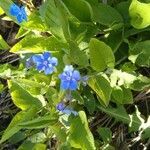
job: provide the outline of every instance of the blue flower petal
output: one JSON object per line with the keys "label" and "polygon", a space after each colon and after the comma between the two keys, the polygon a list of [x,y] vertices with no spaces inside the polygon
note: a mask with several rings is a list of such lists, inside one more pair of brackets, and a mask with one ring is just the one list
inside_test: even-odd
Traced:
{"label": "blue flower petal", "polygon": [[18,23],[22,23],[23,21],[22,14],[18,14],[16,18],[17,18]]}
{"label": "blue flower petal", "polygon": [[60,87],[65,90],[67,90],[69,88],[69,84],[71,84],[67,81],[62,80],[61,83]]}
{"label": "blue flower petal", "polygon": [[69,89],[72,90],[76,90],[78,85],[76,80],[73,80],[73,78],[70,82]]}
{"label": "blue flower petal", "polygon": [[20,11],[20,6],[19,8],[16,4],[13,4],[10,6],[10,10],[9,11],[12,16],[17,16],[18,15]]}
{"label": "blue flower petal", "polygon": [[59,78],[62,80],[67,80],[67,76],[66,73],[63,72],[63,73],[59,75]]}
{"label": "blue flower petal", "polygon": [[27,59],[26,64],[26,68],[28,69],[34,66],[33,60],[31,56],[30,58]]}
{"label": "blue flower petal", "polygon": [[43,61],[42,56],[40,55],[34,55],[32,58],[34,63],[39,63],[37,62],[42,63]]}
{"label": "blue flower petal", "polygon": [[61,102],[62,103],[58,103],[56,107],[57,109],[57,110],[61,111],[65,108],[65,104]]}
{"label": "blue flower petal", "polygon": [[62,110],[62,113],[69,115],[73,114],[73,115],[77,116],[78,114],[79,113],[75,111],[70,108],[66,108]]}
{"label": "blue flower petal", "polygon": [[66,65],[64,69],[64,72],[72,72],[74,69],[72,65]]}
{"label": "blue flower petal", "polygon": [[25,9],[25,7],[23,6],[20,8],[21,10],[23,20],[27,21],[27,15]]}
{"label": "blue flower petal", "polygon": [[50,61],[53,66],[57,66],[58,64],[58,59],[56,57],[52,57]]}
{"label": "blue flower petal", "polygon": [[44,71],[44,72],[46,75],[51,74],[54,70],[54,68],[52,67],[46,67]]}
{"label": "blue flower petal", "polygon": [[46,60],[51,57],[51,53],[48,52],[44,52],[43,54],[44,60]]}
{"label": "blue flower petal", "polygon": [[36,67],[38,71],[41,71],[45,69],[45,65],[44,67],[43,64],[37,64],[37,66]]}
{"label": "blue flower petal", "polygon": [[79,71],[75,70],[74,69],[72,76],[72,78],[78,81],[79,81],[81,77],[80,78],[80,74]]}

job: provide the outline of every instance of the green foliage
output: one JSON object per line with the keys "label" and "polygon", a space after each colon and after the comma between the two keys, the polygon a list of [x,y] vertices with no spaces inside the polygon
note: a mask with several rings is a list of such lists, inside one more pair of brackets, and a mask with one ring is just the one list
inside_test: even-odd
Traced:
{"label": "green foliage", "polygon": [[87,119],[85,113],[82,111],[79,112],[79,117],[75,118],[72,120],[70,128],[68,137],[68,141],[72,147],[73,147],[85,150],[88,149],[95,150],[94,139],[92,134],[89,129]]}
{"label": "green foliage", "polygon": [[136,0],[132,0],[132,2],[129,8],[129,12],[131,19],[131,23],[133,26],[134,27],[138,29],[141,29],[146,27],[150,25],[150,14],[146,12],[149,12],[150,10],[150,4],[142,3]]}
{"label": "green foliage", "polygon": [[[150,41],[149,37],[150,31],[150,0],[139,1],[135,0],[128,1],[122,0],[109,1],[89,0],[45,0],[37,9],[32,6],[32,1],[21,1],[22,5],[26,4],[25,8],[27,12],[28,19],[19,25],[16,18],[10,14],[10,5],[18,2],[9,0],[5,1],[0,0],[0,12],[2,23],[6,16],[11,21],[17,23],[19,27],[18,31],[14,31],[16,40],[15,44],[11,43],[7,34],[3,33],[0,36],[0,49],[2,53],[2,58],[0,61],[0,77],[3,81],[7,80],[7,84],[0,83],[0,92],[5,91],[8,87],[12,101],[20,110],[13,118],[3,134],[0,143],[4,143],[7,139],[12,144],[21,144],[17,150],[25,150],[29,149],[34,150],[45,150],[49,147],[47,144],[51,143],[51,149],[70,150],[77,150],[114,149],[118,143],[113,142],[118,134],[118,124],[121,123],[128,127],[128,137],[137,136],[135,139],[142,139],[141,141],[149,138],[149,120],[148,111],[146,100],[148,96],[150,84],[149,74],[150,60]],[[78,82],[78,88],[74,91],[60,89],[60,77],[65,65],[73,65],[74,69],[79,71],[81,78]],[[47,75],[36,66],[40,65],[32,62],[32,56],[36,54],[40,54],[46,51],[51,52],[52,55],[58,59],[58,64],[52,74]],[[65,106],[64,110],[59,110],[56,105],[60,102],[63,102]],[[13,57],[20,57],[17,65],[11,65]],[[70,109],[76,112],[76,115],[63,113],[65,109]],[[30,57],[32,67],[27,68],[25,64]],[[3,50],[9,50],[10,56],[4,56]],[[142,109],[138,106],[143,102]],[[140,101],[135,100],[139,96]],[[142,93],[145,97],[140,98]],[[48,62],[43,61],[44,65]],[[10,64],[4,64],[6,61]],[[111,118],[111,122],[107,121]]]}
{"label": "green foliage", "polygon": [[26,141],[17,149],[20,150],[28,150],[26,149],[34,150],[38,150],[38,149],[42,150],[46,150],[46,145],[41,143],[31,143],[30,141]]}
{"label": "green foliage", "polygon": [[34,119],[33,120],[20,123],[19,126],[23,127],[21,128],[33,129],[37,129],[44,128],[48,126],[53,125],[57,122],[57,119],[53,117],[53,119],[51,115],[47,115],[45,116]]}
{"label": "green foliage", "polygon": [[89,86],[94,90],[99,97],[100,98],[100,102],[101,102],[105,105],[107,106],[109,103],[110,97],[112,90],[111,85],[110,87],[110,83],[109,81],[105,75],[99,75],[95,77],[91,77],[88,82]]}
{"label": "green foliage", "polygon": [[77,0],[79,1],[74,0],[70,1],[71,0],[63,0],[64,3],[72,14],[78,19],[83,22],[90,22],[92,17],[92,12],[91,8],[92,9],[90,5],[84,0]]}
{"label": "green foliage", "polygon": [[93,5],[93,21],[95,21],[103,25],[105,25],[111,28],[115,27],[115,25],[118,29],[119,28],[123,25],[123,21],[122,16],[116,11],[118,10],[116,10],[108,5],[107,5],[100,3],[99,4]]}
{"label": "green foliage", "polygon": [[45,23],[48,27],[51,33],[58,38],[62,40],[64,40],[64,37],[61,23],[60,18],[59,10],[58,9],[56,5],[55,0],[50,0],[52,1],[46,0],[40,8],[40,13]]}
{"label": "green foliage", "polygon": [[90,57],[91,67],[97,71],[102,71],[107,68],[112,68],[114,67],[115,59],[112,51],[110,47],[105,44],[105,43],[100,41],[96,39],[91,39],[89,46],[90,52]]}
{"label": "green foliage", "polygon": [[13,101],[16,106],[23,110],[27,110],[28,109],[32,106],[33,107],[39,108],[42,107],[42,104],[39,99],[38,99],[34,97],[29,93],[15,81],[11,80],[10,81],[9,79],[8,84],[12,98]]}
{"label": "green foliage", "polygon": [[113,97],[115,102],[122,104],[129,104],[133,103],[133,98],[131,90],[129,88],[125,88],[122,86],[123,87],[116,86],[115,88],[114,86],[112,93],[112,97]]}
{"label": "green foliage", "polygon": [[136,65],[148,67],[150,66],[150,53],[149,49],[150,45],[150,40],[146,40],[148,41],[138,42],[138,43],[134,45],[134,47],[130,49],[130,54],[129,58],[132,62],[138,64]]}
{"label": "green foliage", "polygon": [[5,41],[1,35],[0,36],[0,50],[7,49],[11,48],[9,46]]}
{"label": "green foliage", "polygon": [[15,115],[13,119],[5,131],[0,141],[0,143],[1,143],[9,139],[9,138],[23,128],[18,125],[22,122],[24,122],[31,119],[36,115],[37,109],[34,107],[31,108],[25,111],[21,111]]}
{"label": "green foliage", "polygon": [[87,56],[84,52],[80,50],[76,43],[72,42],[70,42],[70,54],[69,54],[71,58],[72,62],[74,62],[76,64],[86,67],[88,64],[88,60]]}
{"label": "green foliage", "polygon": [[22,40],[12,47],[10,51],[13,52],[22,51],[22,53],[26,51],[26,53],[32,52],[35,53],[43,52],[45,50],[58,51],[64,48],[64,50],[67,46],[67,45],[60,42],[55,38],[53,37],[49,37],[35,36],[27,35],[26,37],[22,39]]}
{"label": "green foliage", "polygon": [[105,143],[110,143],[112,140],[112,133],[110,129],[109,128],[99,127],[101,128],[97,128],[99,129],[97,130],[102,139]]}
{"label": "green foliage", "polygon": [[2,8],[0,6],[0,15],[4,14],[4,12]]}

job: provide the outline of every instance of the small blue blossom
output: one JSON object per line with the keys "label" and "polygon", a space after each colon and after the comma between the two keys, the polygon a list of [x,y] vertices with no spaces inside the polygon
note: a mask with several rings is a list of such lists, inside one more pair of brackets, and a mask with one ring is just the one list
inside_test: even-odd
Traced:
{"label": "small blue blossom", "polygon": [[72,108],[68,107],[66,107],[64,103],[61,102],[56,106],[57,110],[58,110],[64,114],[71,115],[72,114],[76,116],[78,115],[78,112],[74,111]]}
{"label": "small blue blossom", "polygon": [[42,53],[44,54],[36,55],[32,56],[33,61],[35,64],[38,71],[45,71],[43,72],[47,75],[48,74],[52,74],[54,72],[55,68],[56,65],[57,67],[58,61],[56,57],[52,57],[51,54],[52,53],[46,52]]}
{"label": "small blue blossom", "polygon": [[60,80],[61,78],[61,83],[60,87],[65,90],[76,90],[78,86],[78,82],[80,79],[81,78],[80,75],[79,71],[75,70],[74,69],[72,65],[68,65],[64,68],[64,72],[63,73],[59,75]]}
{"label": "small blue blossom", "polygon": [[12,16],[15,16],[18,22],[21,23],[24,21],[27,21],[27,15],[25,9],[25,7],[23,6],[20,7],[15,4],[13,4],[10,6],[10,10],[9,11]]}
{"label": "small blue blossom", "polygon": [[56,106],[57,110],[61,111],[65,108],[65,104],[61,102],[62,103],[60,103]]}
{"label": "small blue blossom", "polygon": [[31,57],[27,59],[26,64],[26,68],[29,69],[34,66],[33,58]]}

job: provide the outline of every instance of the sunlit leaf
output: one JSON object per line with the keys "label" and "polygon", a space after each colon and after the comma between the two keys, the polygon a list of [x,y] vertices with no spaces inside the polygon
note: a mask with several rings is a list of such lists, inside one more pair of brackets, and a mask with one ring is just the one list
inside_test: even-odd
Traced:
{"label": "sunlit leaf", "polygon": [[115,59],[112,51],[110,47],[103,42],[93,38],[93,40],[92,38],[89,44],[90,54],[90,59],[91,67],[97,71],[102,71],[107,68],[112,68],[114,67]]}
{"label": "sunlit leaf", "polygon": [[140,2],[136,0],[132,0],[131,4],[129,8],[129,13],[131,18],[131,22],[132,26],[138,29],[141,29],[146,27],[150,25],[150,13],[147,12],[150,12],[150,2],[149,4],[143,3]]}
{"label": "sunlit leaf", "polygon": [[87,119],[85,113],[82,111],[80,111],[79,114],[79,116],[75,118],[73,118],[69,131],[68,141],[72,147],[77,148],[79,148],[83,150],[88,150],[86,149],[94,150],[96,149],[94,143],[94,139],[92,134],[89,129]]}

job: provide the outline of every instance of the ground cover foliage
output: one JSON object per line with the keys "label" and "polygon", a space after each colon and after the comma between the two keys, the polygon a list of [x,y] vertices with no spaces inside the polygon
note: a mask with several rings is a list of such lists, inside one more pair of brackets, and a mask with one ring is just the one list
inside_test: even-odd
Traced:
{"label": "ground cover foliage", "polygon": [[0,129],[0,149],[35,150],[57,149],[60,150],[73,150],[77,149],[86,150],[106,150],[149,149],[150,139],[150,119],[149,115],[150,93],[150,15],[150,0],[35,0],[1,0],[0,3],[0,103],[0,116],[1,120]]}

